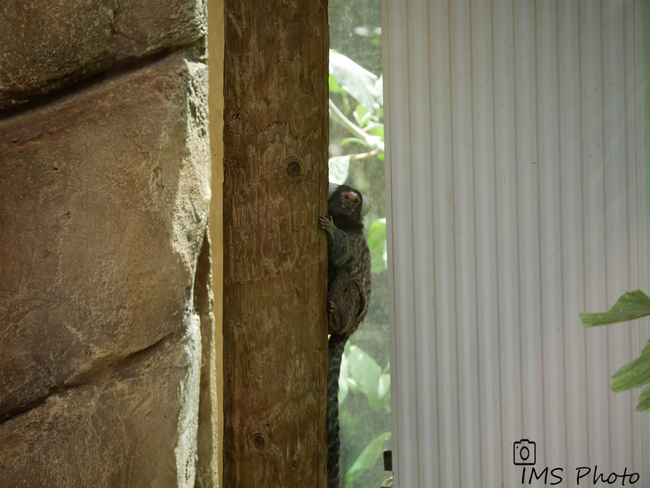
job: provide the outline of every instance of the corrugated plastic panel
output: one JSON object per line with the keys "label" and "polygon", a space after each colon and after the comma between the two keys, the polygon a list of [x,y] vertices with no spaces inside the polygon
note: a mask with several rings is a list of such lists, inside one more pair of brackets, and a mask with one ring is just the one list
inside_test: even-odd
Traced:
{"label": "corrugated plastic panel", "polygon": [[[514,465],[513,444],[523,438],[536,442],[536,473],[548,466],[547,485],[577,486],[577,467],[592,469],[579,486],[592,486],[595,465],[602,474],[639,472],[638,486],[649,486],[647,414],[634,412],[640,390],[615,394],[609,390],[610,377],[619,367],[638,356],[647,338],[644,324],[636,323],[586,329],[580,323],[579,312],[608,310],[623,292],[647,287],[643,167],[641,2],[635,1],[591,0],[383,0],[383,39],[386,101],[392,341],[393,445],[398,487],[482,488],[522,486],[523,467]],[[544,486],[543,479],[533,479],[530,486]],[[530,466],[523,483],[529,487]]]}

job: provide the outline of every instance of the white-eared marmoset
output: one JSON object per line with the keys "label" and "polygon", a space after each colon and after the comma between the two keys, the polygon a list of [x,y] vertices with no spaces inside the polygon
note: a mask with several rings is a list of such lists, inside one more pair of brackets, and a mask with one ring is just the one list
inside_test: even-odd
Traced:
{"label": "white-eared marmoset", "polygon": [[338,402],[339,379],[342,357],[347,340],[356,330],[367,313],[371,290],[371,271],[370,252],[363,233],[363,217],[370,208],[370,202],[358,190],[346,185],[330,184],[328,204],[329,215],[319,217],[319,227],[328,233],[328,301],[329,363],[327,386],[327,433],[328,451],[327,456],[328,488],[340,488],[340,448]]}

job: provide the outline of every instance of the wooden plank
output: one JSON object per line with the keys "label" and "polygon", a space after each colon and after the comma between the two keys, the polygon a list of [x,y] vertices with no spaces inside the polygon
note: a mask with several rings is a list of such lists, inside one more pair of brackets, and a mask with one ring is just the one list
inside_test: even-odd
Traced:
{"label": "wooden plank", "polygon": [[325,438],[327,348],[326,319],[326,237],[317,227],[317,215],[326,213],[328,122],[328,30],[326,1],[229,0],[225,1],[224,130],[224,486],[243,487],[279,486],[286,487],[325,486],[326,443]]}

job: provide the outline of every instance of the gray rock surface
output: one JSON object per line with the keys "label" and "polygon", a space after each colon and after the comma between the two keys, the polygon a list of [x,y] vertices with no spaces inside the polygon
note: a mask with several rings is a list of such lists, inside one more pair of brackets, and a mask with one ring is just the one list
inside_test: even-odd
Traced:
{"label": "gray rock surface", "polygon": [[194,488],[194,475],[200,357],[200,336],[197,316],[187,314],[184,332],[167,337],[155,345],[111,366],[103,375],[92,382],[68,387],[47,398],[45,402],[20,415],[0,424],[0,486],[15,488],[76,487],[111,488],[171,487]]}
{"label": "gray rock surface", "polygon": [[[63,409],[63,398],[74,398],[91,387],[69,387],[101,380],[117,362],[178,333],[193,308],[193,286],[197,261],[207,223],[210,163],[207,130],[207,75],[205,65],[190,63],[178,54],[136,71],[83,90],[39,109],[0,122],[0,319],[0,423],[38,405],[37,411]],[[98,389],[86,394],[89,402],[104,402]],[[7,443],[0,440],[0,459],[7,458]],[[82,400],[74,404],[83,418]],[[119,412],[124,421],[129,412]],[[151,433],[154,444],[159,433]],[[39,462],[30,469],[42,469]],[[89,403],[90,409],[103,407]]]}
{"label": "gray rock surface", "polygon": [[194,43],[206,35],[206,0],[31,0],[27,2],[19,1],[0,1],[0,111],[19,105],[121,65],[136,62],[144,57]]}

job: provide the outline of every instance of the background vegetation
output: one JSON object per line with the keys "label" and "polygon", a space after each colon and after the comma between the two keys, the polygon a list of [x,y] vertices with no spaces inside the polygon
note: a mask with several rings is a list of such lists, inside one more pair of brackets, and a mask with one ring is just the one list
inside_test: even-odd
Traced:
{"label": "background vegetation", "polygon": [[365,221],[368,242],[372,256],[372,294],[368,316],[347,345],[343,360],[339,394],[342,444],[341,464],[343,485],[347,488],[358,487],[378,488],[390,474],[383,470],[382,451],[390,448],[390,391],[388,329],[388,303],[386,265],[386,212],[385,195],[383,101],[381,70],[381,51],[380,8],[378,0],[331,0],[329,5],[331,53],[330,58],[330,181],[341,184],[345,183],[358,189],[372,201],[372,208]]}

